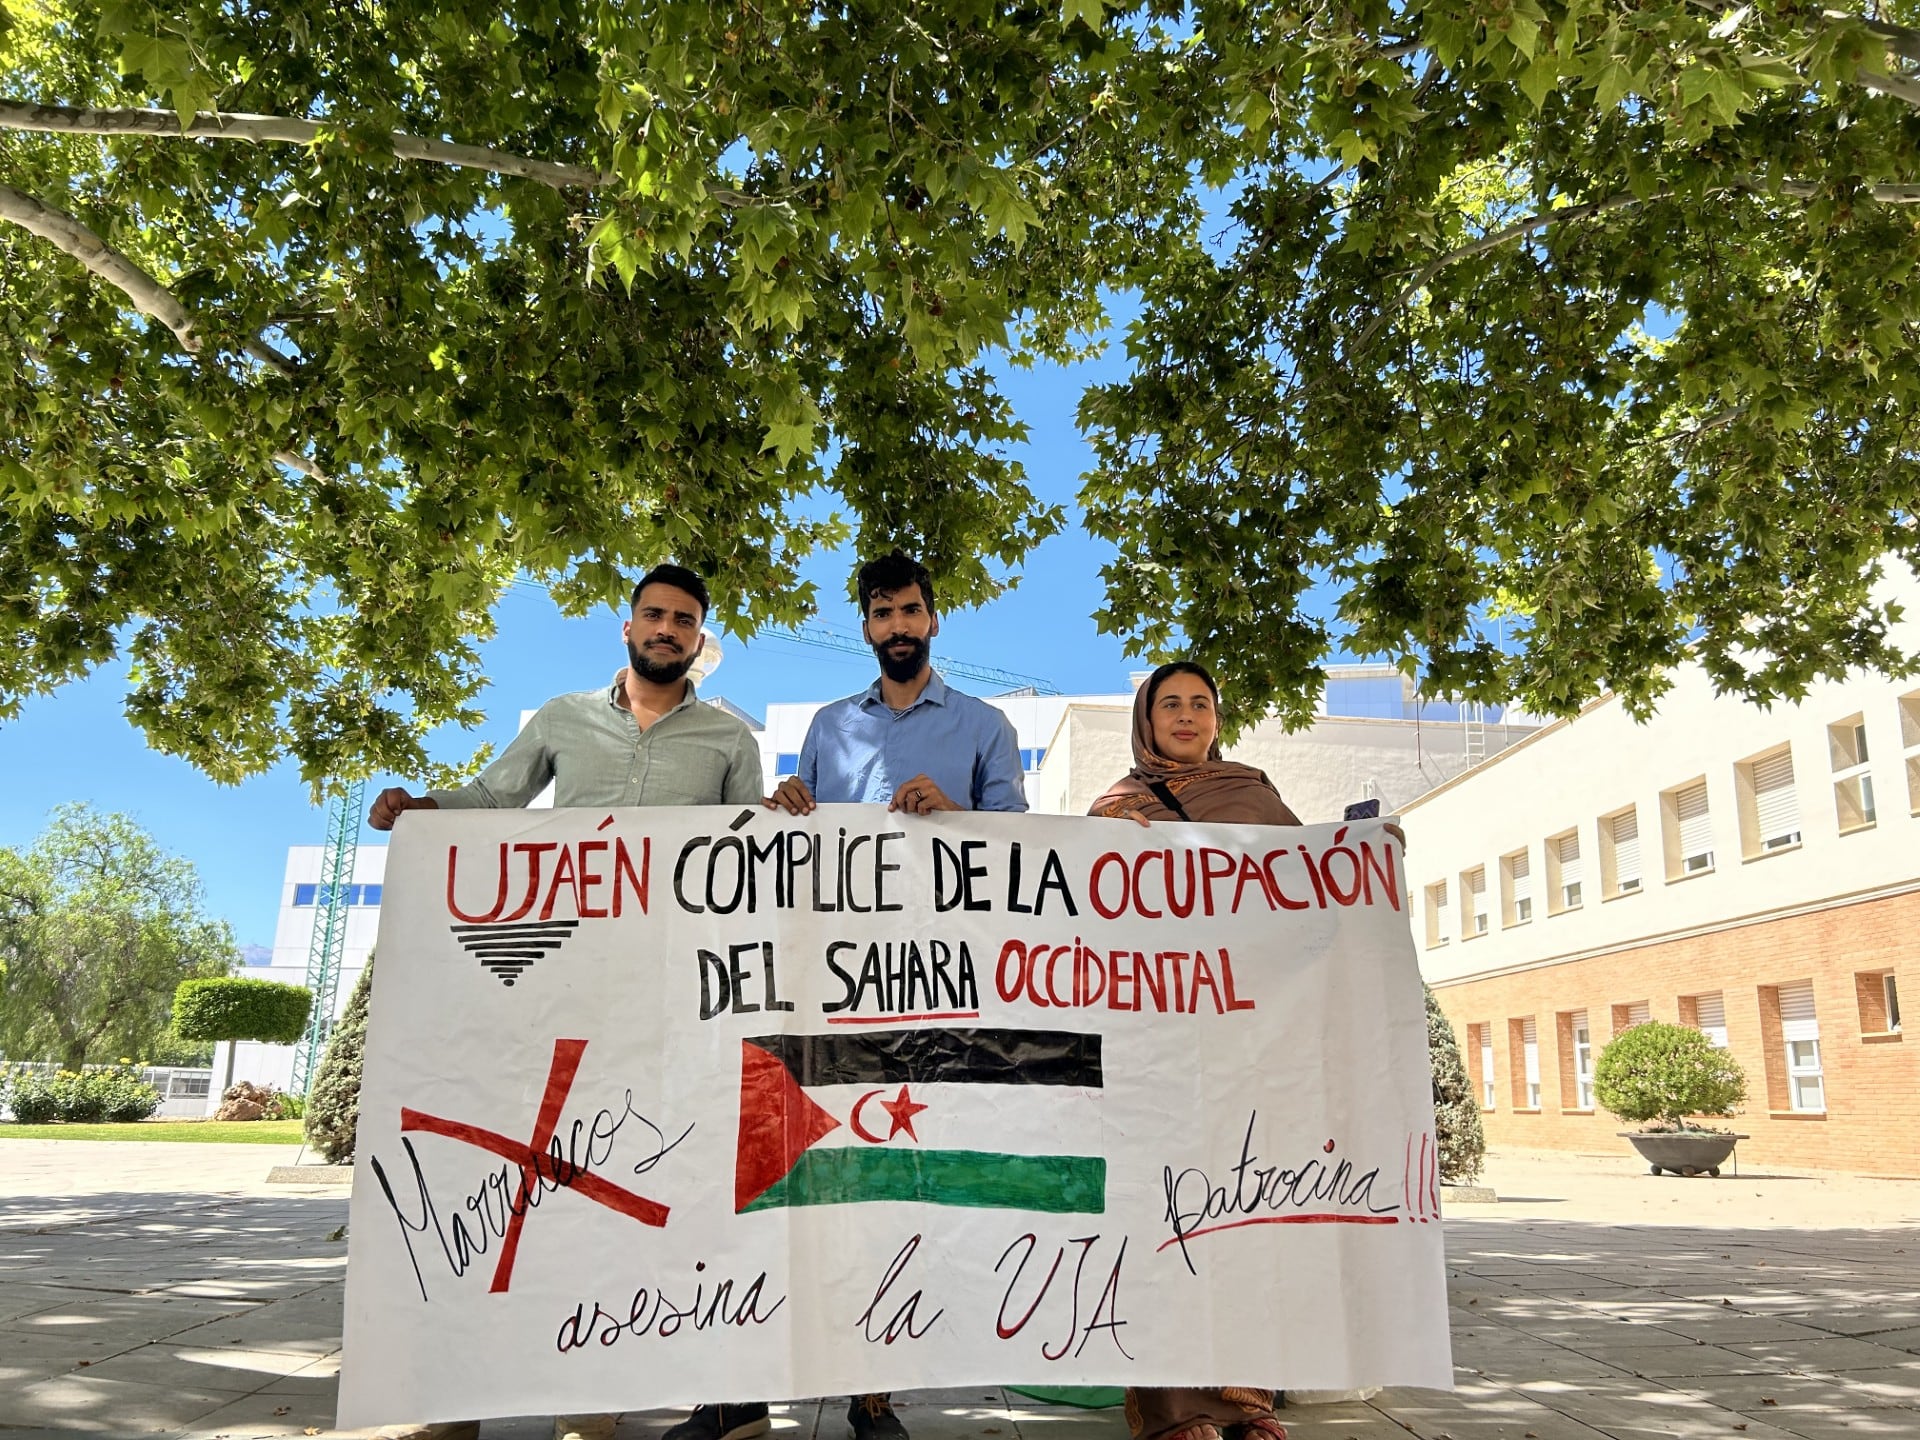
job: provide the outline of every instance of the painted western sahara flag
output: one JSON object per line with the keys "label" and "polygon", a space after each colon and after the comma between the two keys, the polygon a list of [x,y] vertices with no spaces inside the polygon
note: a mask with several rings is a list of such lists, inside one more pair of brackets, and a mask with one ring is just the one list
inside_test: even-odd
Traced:
{"label": "painted western sahara flag", "polygon": [[761,1037],[742,1041],[741,1101],[736,1168],[736,1211],[872,1201],[898,1201],[1063,1213],[1101,1213],[1105,1203],[1105,1159],[1066,1151],[1100,1134],[1101,1038],[1098,1034],[982,1028],[926,1029]]}

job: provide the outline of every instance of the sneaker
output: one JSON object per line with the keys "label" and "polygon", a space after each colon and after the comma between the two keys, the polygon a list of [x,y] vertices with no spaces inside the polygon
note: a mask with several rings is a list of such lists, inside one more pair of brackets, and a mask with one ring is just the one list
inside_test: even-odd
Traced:
{"label": "sneaker", "polygon": [[614,1440],[618,1416],[606,1414],[554,1416],[552,1432],[553,1440]]}
{"label": "sneaker", "polygon": [[850,1397],[848,1420],[853,1440],[908,1440],[908,1432],[894,1411],[889,1394],[868,1394]]}
{"label": "sneaker", "polygon": [[767,1403],[762,1402],[741,1404],[705,1405],[697,1407],[689,1417],[666,1431],[660,1440],[747,1440],[764,1434],[771,1428]]}
{"label": "sneaker", "polygon": [[377,1431],[378,1440],[478,1440],[480,1427],[477,1421],[462,1422],[438,1422],[391,1426]]}

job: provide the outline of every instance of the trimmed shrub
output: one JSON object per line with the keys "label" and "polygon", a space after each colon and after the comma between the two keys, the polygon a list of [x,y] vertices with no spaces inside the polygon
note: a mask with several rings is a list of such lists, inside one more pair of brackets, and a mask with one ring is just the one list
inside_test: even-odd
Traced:
{"label": "trimmed shrub", "polygon": [[176,989],[173,1005],[173,1030],[186,1041],[259,1041],[284,1044],[296,1043],[305,1031],[313,995],[305,987],[255,979],[224,977],[183,981]]}
{"label": "trimmed shrub", "polygon": [[309,1093],[304,1127],[306,1138],[329,1163],[344,1164],[353,1159],[374,956],[370,955],[332,1035]]}
{"label": "trimmed shrub", "polygon": [[16,1121],[23,1124],[45,1124],[61,1119],[61,1103],[51,1091],[52,1077],[38,1071],[22,1071],[15,1075],[9,1088],[8,1104]]}
{"label": "trimmed shrub", "polygon": [[1454,1030],[1429,988],[1424,986],[1431,1075],[1440,1176],[1445,1183],[1468,1184],[1479,1176],[1484,1161],[1485,1141],[1479,1107],[1462,1059]]}
{"label": "trimmed shrub", "polygon": [[1647,1130],[1711,1129],[1686,1124],[1688,1116],[1730,1117],[1746,1097],[1746,1080],[1742,1068],[1729,1052],[1713,1045],[1703,1033],[1690,1027],[1659,1022],[1636,1025],[1618,1036],[1603,1049],[1594,1069],[1595,1097],[1606,1110],[1627,1122],[1644,1122]]}

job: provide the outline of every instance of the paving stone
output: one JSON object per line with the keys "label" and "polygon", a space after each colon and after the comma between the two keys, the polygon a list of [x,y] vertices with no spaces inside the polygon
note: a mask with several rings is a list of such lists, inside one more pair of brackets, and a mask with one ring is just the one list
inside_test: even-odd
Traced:
{"label": "paving stone", "polygon": [[1609,1365],[1637,1376],[1652,1378],[1777,1373],[1778,1366],[1750,1355],[1709,1345],[1684,1344],[1676,1346],[1670,1342],[1665,1344],[1609,1346],[1587,1352]]}
{"label": "paving stone", "polygon": [[1812,1370],[1824,1372],[1897,1368],[1910,1357],[1904,1351],[1866,1341],[1844,1338],[1825,1338],[1813,1340],[1788,1340],[1751,1343],[1728,1342],[1725,1347],[1769,1361],[1781,1368],[1801,1372]]}

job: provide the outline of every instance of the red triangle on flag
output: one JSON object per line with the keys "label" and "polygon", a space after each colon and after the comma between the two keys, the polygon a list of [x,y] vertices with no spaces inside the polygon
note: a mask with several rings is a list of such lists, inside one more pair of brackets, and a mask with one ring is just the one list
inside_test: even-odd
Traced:
{"label": "red triangle on flag", "polygon": [[786,1176],[806,1150],[842,1123],[807,1096],[786,1066],[766,1050],[742,1041],[741,1097],[736,1168],[736,1212],[744,1211],[746,1206]]}

